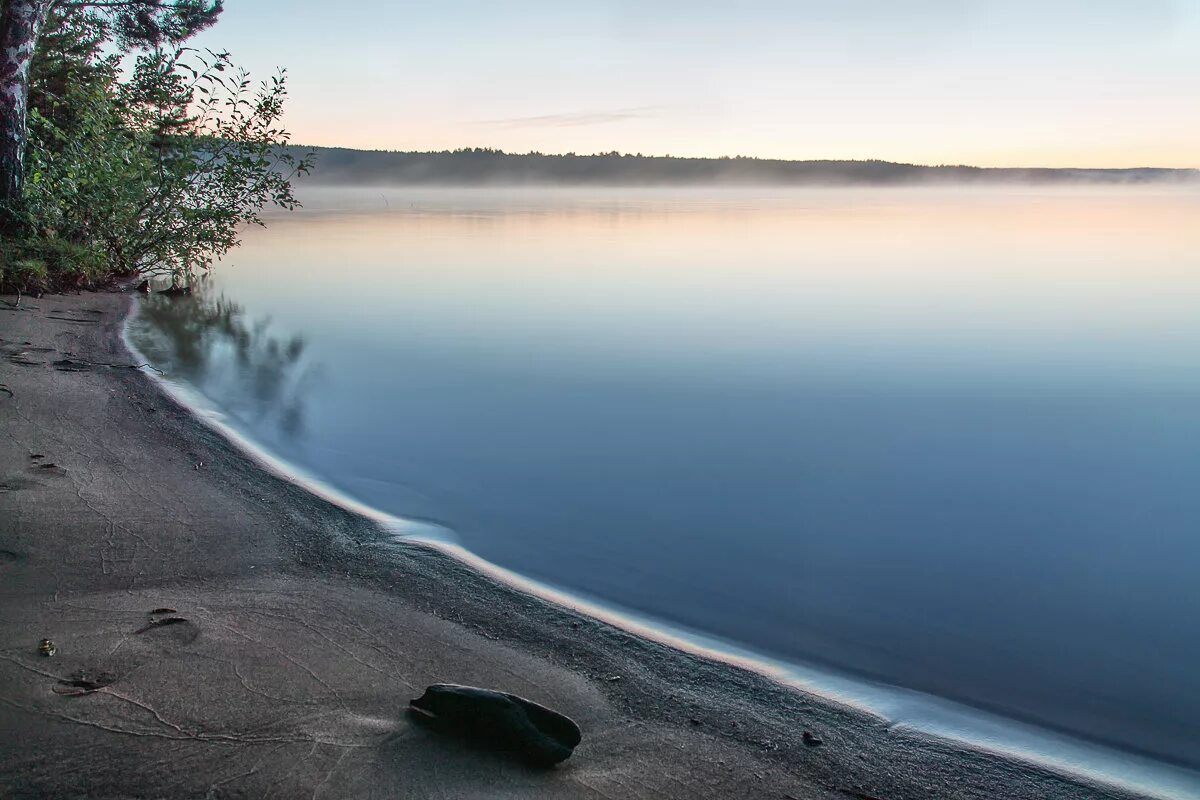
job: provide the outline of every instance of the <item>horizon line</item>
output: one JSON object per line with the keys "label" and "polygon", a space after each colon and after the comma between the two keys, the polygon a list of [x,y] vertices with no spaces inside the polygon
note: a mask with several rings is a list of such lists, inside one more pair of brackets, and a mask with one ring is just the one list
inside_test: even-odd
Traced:
{"label": "horizon line", "polygon": [[466,147],[435,149],[401,149],[354,147],[339,145],[289,144],[293,148],[318,150],[340,150],[354,152],[411,155],[437,155],[475,153],[504,156],[536,156],[558,158],[595,158],[608,157],[654,159],[670,159],[684,161],[752,161],[807,164],[816,163],[877,163],[895,166],[934,169],[1011,170],[1099,171],[1114,172],[1148,170],[1168,172],[1189,172],[1200,173],[1200,166],[1186,167],[1169,167],[1146,165],[1119,167],[1070,166],[991,166],[956,163],[923,163],[889,160],[885,158],[788,158],[763,156],[731,155],[681,156],[681,155],[621,152],[616,150],[582,153],[572,151],[555,153],[535,150],[515,152],[492,147]]}

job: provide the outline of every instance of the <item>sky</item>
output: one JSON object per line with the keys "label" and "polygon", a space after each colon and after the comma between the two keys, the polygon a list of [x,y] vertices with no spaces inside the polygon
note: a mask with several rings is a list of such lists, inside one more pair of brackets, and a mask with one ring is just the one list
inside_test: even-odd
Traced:
{"label": "sky", "polygon": [[1200,167],[1200,0],[811,0],[720,2],[709,0],[547,0],[400,2],[393,0],[227,0],[221,22],[195,39],[200,46],[227,50],[257,78],[286,66],[291,95],[285,121],[298,144],[418,151],[490,146],[513,152],[620,152],[690,156],[742,155],[792,159],[865,159],[992,166]]}

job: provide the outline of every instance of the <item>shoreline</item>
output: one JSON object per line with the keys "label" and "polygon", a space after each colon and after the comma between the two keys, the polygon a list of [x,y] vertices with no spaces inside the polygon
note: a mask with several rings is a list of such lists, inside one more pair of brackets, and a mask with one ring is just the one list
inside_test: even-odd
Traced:
{"label": "shoreline", "polygon": [[[826,699],[915,732],[969,748],[979,748],[1010,759],[1157,796],[1183,797],[1200,796],[1200,775],[1182,765],[1016,717],[922,691],[879,682],[868,676],[840,670],[836,666],[796,661],[756,651],[750,647],[515,572],[483,558],[462,544],[454,532],[423,520],[399,517],[360,501],[283,458],[239,429],[214,400],[171,376],[146,373],[161,389],[272,474],[351,512],[370,518],[404,543],[430,547],[514,589],[598,619],[631,634],[703,658],[750,671],[791,688]],[[150,361],[131,340],[130,329],[140,310],[135,300],[123,326],[122,342],[139,363]]]}
{"label": "shoreline", "polygon": [[[44,297],[0,314],[0,380],[14,395],[0,394],[4,491],[0,491],[0,550],[4,600],[0,742],[0,794],[22,796],[293,796],[606,796],[858,798],[1187,797],[1185,793],[1145,794],[951,742],[779,682],[781,678],[675,647],[553,602],[431,545],[400,542],[373,520],[310,492],[222,435],[150,376],[126,367],[130,357],[122,332],[132,298],[118,293]],[[584,728],[584,743],[560,769],[535,773],[413,728],[400,712],[425,684],[447,680],[514,691],[572,714]],[[175,607],[189,622],[142,636],[133,633],[155,606]],[[108,682],[84,698],[54,694],[54,683],[80,671]],[[49,660],[36,655],[38,631],[50,632],[61,652]],[[805,730],[824,740],[819,748],[803,744]]]}

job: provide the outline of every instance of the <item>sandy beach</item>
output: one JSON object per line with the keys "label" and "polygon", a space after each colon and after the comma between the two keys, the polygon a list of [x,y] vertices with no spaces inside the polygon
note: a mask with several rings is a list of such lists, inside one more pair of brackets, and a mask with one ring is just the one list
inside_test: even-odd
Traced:
{"label": "sandy beach", "polygon": [[[0,796],[16,798],[431,797],[758,798],[892,800],[936,798],[1126,798],[1134,795],[892,727],[886,721],[788,687],[750,670],[683,652],[522,592],[426,546],[398,542],[375,524],[269,473],[166,395],[133,362],[120,337],[130,295],[97,293],[6,300],[0,308],[0,717]],[[436,682],[467,683],[522,695],[573,716],[584,732],[573,758],[551,770],[538,770],[415,726],[404,712],[408,701]],[[159,608],[184,622],[148,626]],[[53,657],[38,654],[41,639],[55,642]]]}

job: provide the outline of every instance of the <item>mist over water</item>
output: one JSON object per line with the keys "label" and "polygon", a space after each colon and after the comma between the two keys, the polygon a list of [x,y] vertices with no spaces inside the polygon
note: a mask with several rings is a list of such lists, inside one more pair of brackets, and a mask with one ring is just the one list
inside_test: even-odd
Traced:
{"label": "mist over water", "polygon": [[305,210],[245,232],[244,244],[216,273],[201,304],[152,298],[131,333],[156,364],[201,391],[252,439],[361,501],[397,515],[433,519],[452,529],[466,548],[503,567],[782,657],[815,662],[950,698],[1189,765],[1200,766],[1200,490],[1200,192],[1195,188],[1004,188],[978,189],[309,189]]}

